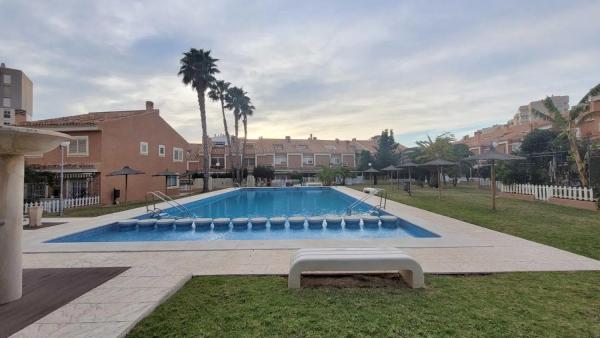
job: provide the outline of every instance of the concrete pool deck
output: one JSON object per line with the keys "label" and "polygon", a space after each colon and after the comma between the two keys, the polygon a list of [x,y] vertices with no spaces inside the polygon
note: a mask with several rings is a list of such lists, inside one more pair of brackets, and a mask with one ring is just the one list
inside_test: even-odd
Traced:
{"label": "concrete pool deck", "polygon": [[[146,212],[144,207],[89,219],[80,220],[33,231],[24,231],[24,268],[106,267],[131,266],[124,274],[102,285],[55,312],[62,311],[60,316],[53,313],[28,327],[16,336],[78,336],[118,336],[125,333],[166,297],[179,288],[192,275],[249,274],[288,274],[290,254],[296,249],[306,247],[349,247],[392,246],[400,248],[420,262],[425,273],[482,273],[528,271],[561,271],[600,270],[600,261],[488,229],[388,200],[386,211],[440,235],[440,238],[409,238],[354,240],[298,240],[153,242],[69,243],[42,243],[49,239],[111,223],[117,220],[138,216]],[[179,199],[180,204],[225,193],[234,189],[227,189],[206,194]],[[334,187],[339,191],[357,198],[364,196],[361,192],[345,187]],[[377,204],[378,198],[372,197],[365,202],[372,205]]]}

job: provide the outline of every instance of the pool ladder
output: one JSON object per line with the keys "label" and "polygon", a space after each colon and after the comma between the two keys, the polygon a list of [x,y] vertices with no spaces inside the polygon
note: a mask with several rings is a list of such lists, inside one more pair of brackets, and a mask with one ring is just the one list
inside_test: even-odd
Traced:
{"label": "pool ladder", "polygon": [[[145,199],[146,203],[146,208],[147,212],[152,213],[156,217],[160,218],[164,215],[169,215],[161,209],[156,207],[156,198],[163,202],[178,210],[182,214],[190,218],[194,217],[191,212],[187,208],[160,191],[152,191],[146,193]],[[152,196],[152,200],[153,208],[154,209],[150,210],[148,199],[149,196]]]}
{"label": "pool ladder", "polygon": [[348,206],[346,211],[347,215],[351,215],[354,208],[361,203],[364,202],[372,196],[375,195],[380,194],[379,197],[380,197],[379,204],[375,206],[369,210],[369,214],[375,213],[380,214],[381,210],[386,208],[387,200],[387,192],[383,189],[379,189],[373,194],[367,193],[367,195],[358,200],[354,201],[353,203]]}

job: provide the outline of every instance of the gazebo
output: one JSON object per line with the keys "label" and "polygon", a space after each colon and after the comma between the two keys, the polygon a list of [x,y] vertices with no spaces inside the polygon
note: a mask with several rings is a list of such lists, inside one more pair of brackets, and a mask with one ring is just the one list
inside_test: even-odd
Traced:
{"label": "gazebo", "polygon": [[171,177],[176,176],[181,176],[180,174],[176,172],[172,172],[167,169],[166,170],[155,174],[152,176],[164,176],[165,178],[165,194],[167,194],[168,186],[168,178]]}
{"label": "gazebo", "polygon": [[457,164],[458,163],[448,161],[439,158],[422,164],[422,166],[433,166],[437,168],[438,180],[438,188],[440,199],[441,197],[442,186],[443,178],[443,167],[446,166],[452,166]]}
{"label": "gazebo", "polygon": [[[392,165],[390,165],[386,167],[380,170],[383,171],[389,174],[389,173],[394,172],[398,172],[398,168]],[[388,176],[388,179],[391,178],[393,179],[393,176]]]}
{"label": "gazebo", "polygon": [[128,166],[124,166],[124,167],[120,169],[107,174],[107,176],[125,176],[125,185],[124,204],[127,204],[128,178],[129,175],[133,175],[144,174],[144,172],[136,169],[134,169]]}
{"label": "gazebo", "polygon": [[364,173],[368,173],[373,175],[373,185],[377,185],[377,175],[381,172],[378,170],[373,168],[369,168],[369,169],[364,171]]}
{"label": "gazebo", "polygon": [[496,210],[496,205],[495,201],[496,195],[496,183],[495,162],[498,161],[524,160],[526,159],[523,157],[509,154],[499,153],[492,149],[491,151],[481,154],[470,156],[465,160],[474,160],[472,161],[481,160],[490,161],[491,169],[491,180],[492,204],[492,210]]}
{"label": "gazebo", "polygon": [[[411,169],[417,167],[418,165],[410,161],[407,162],[399,165],[398,164],[398,168],[407,168],[408,170],[408,189],[409,197],[411,194],[411,179],[412,181],[411,173]],[[399,184],[399,179],[398,182]]]}

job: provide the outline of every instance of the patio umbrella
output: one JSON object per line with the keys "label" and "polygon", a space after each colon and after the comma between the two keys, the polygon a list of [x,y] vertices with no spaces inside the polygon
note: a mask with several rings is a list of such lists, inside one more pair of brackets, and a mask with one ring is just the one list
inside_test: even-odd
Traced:
{"label": "patio umbrella", "polygon": [[380,171],[373,168],[369,168],[369,169],[363,172],[368,173],[372,173],[373,175],[373,184],[376,185],[377,185],[377,176],[376,176]]}
{"label": "patio umbrella", "polygon": [[444,166],[452,166],[457,164],[458,163],[448,161],[439,158],[422,164],[422,166],[433,166],[437,168],[438,178],[438,185],[439,195],[441,199],[442,177],[443,172],[442,170]]}
{"label": "patio umbrella", "polygon": [[491,167],[491,181],[492,203],[492,210],[496,209],[495,205],[496,189],[496,183],[495,162],[498,161],[524,160],[526,159],[524,157],[508,154],[499,153],[492,149],[491,151],[481,154],[471,156],[465,159],[468,160],[483,160],[490,161]]}
{"label": "patio umbrella", "polygon": [[123,203],[127,204],[127,199],[128,181],[128,177],[129,175],[133,175],[144,174],[144,172],[136,169],[131,168],[128,166],[124,166],[124,167],[120,169],[107,174],[107,176],[125,176],[125,199],[124,197],[125,202]]}
{"label": "patio umbrella", "polygon": [[[408,191],[410,197],[411,195],[411,178],[412,180],[411,173],[411,169],[418,166],[418,165],[410,161],[406,162],[406,163],[398,165],[398,168],[407,168],[408,170],[409,179],[408,182]],[[399,185],[399,181],[398,179],[398,183]]]}
{"label": "patio umbrella", "polygon": [[165,194],[167,194],[168,184],[168,178],[174,176],[181,176],[180,174],[176,172],[172,172],[167,169],[166,170],[155,174],[152,176],[164,176],[165,178]]}
{"label": "patio umbrella", "polygon": [[396,171],[397,173],[398,169],[395,166],[391,165],[388,166],[380,170],[383,171],[384,171],[388,173]]}

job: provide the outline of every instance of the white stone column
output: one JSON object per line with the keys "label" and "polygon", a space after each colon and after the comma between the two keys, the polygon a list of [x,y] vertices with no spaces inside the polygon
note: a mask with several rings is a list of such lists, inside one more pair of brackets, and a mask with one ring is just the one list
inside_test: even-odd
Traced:
{"label": "white stone column", "polygon": [[22,294],[22,242],[21,244],[23,213],[24,169],[24,155],[0,155],[0,274],[0,305],[20,298]]}

